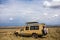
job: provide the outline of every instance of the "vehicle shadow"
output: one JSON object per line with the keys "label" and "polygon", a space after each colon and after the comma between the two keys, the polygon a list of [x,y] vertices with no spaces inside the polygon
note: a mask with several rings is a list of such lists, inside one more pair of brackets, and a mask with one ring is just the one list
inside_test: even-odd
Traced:
{"label": "vehicle shadow", "polygon": [[[28,38],[32,37],[33,39],[32,35],[28,36],[21,35],[17,34],[19,35],[15,34],[16,37],[20,36],[18,37],[24,37]],[[37,37],[40,38],[47,38],[41,35]]]}
{"label": "vehicle shadow", "polygon": [[[32,37],[33,38],[32,36],[25,36],[21,35],[23,36],[19,35],[20,37],[24,37],[28,38]],[[47,37],[39,36],[37,37],[40,38],[45,38]]]}

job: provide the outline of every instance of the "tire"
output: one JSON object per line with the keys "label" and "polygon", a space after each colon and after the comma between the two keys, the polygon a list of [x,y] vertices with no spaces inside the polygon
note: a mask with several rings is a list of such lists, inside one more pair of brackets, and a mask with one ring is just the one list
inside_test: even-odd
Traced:
{"label": "tire", "polygon": [[18,36],[18,32],[13,33],[17,36]]}
{"label": "tire", "polygon": [[33,35],[32,33],[32,38],[38,38],[38,35],[34,33]]}

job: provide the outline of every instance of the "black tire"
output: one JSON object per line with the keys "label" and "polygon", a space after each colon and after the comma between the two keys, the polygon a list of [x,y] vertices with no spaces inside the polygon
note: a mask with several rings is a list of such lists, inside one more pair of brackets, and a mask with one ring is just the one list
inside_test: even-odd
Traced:
{"label": "black tire", "polygon": [[38,38],[38,35],[34,33],[33,35],[32,33],[32,38]]}
{"label": "black tire", "polygon": [[13,33],[17,36],[18,36],[18,32]]}

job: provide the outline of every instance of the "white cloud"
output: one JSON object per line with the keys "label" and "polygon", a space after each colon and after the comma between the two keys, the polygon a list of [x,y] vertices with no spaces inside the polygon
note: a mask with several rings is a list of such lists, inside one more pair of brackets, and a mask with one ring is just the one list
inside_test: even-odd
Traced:
{"label": "white cloud", "polygon": [[56,14],[51,17],[58,17],[60,15]]}
{"label": "white cloud", "polygon": [[51,1],[59,2],[60,0],[53,0]]}
{"label": "white cloud", "polygon": [[56,17],[60,15],[56,14],[55,14]]}
{"label": "white cloud", "polygon": [[43,5],[46,7],[50,7],[51,5],[51,3],[47,1],[44,1]]}
{"label": "white cloud", "polygon": [[43,5],[46,7],[57,7],[57,9],[60,5],[60,0],[53,0],[50,2],[47,0],[48,1],[44,1]]}
{"label": "white cloud", "polygon": [[34,21],[37,21],[41,19],[38,17],[32,17],[33,22]]}
{"label": "white cloud", "polygon": [[12,21],[14,19],[11,17],[8,19]]}
{"label": "white cloud", "polygon": [[49,16],[47,15],[49,14],[45,13],[42,15]]}

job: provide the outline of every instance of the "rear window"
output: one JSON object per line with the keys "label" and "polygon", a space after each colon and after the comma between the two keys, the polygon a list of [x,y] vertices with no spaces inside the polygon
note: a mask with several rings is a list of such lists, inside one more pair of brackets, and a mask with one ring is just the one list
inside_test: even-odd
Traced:
{"label": "rear window", "polygon": [[30,26],[30,30],[39,30],[39,26]]}

